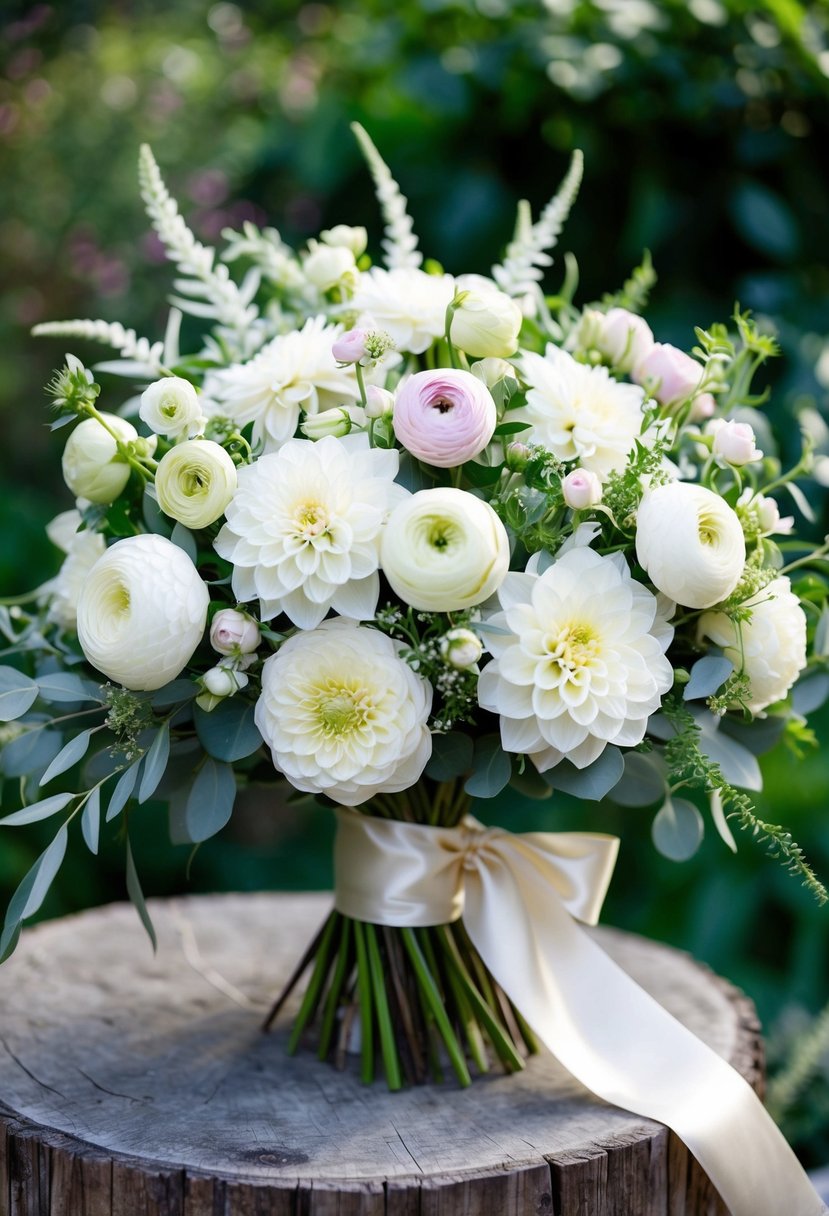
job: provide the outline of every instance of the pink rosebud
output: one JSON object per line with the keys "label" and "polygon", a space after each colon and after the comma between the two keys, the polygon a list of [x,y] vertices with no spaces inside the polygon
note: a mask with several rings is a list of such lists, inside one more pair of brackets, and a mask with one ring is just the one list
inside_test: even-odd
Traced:
{"label": "pink rosebud", "polygon": [[238,652],[245,654],[255,651],[260,641],[260,630],[256,622],[244,613],[234,609],[222,609],[214,616],[210,631],[210,642],[214,649],[222,654],[228,655]]}
{"label": "pink rosebud", "polygon": [[599,339],[596,344],[599,350],[610,359],[612,365],[622,371],[629,371],[645,359],[655,344],[652,331],[643,318],[623,308],[611,308],[604,317]]}
{"label": "pink rosebud", "polygon": [[479,379],[465,371],[448,369],[416,373],[407,380],[399,392],[394,406],[393,423],[396,436],[405,448],[419,459],[438,467],[455,467],[474,457],[484,450],[491,440],[497,421],[497,412],[491,393]]}
{"label": "pink rosebud", "polygon": [[354,364],[366,357],[368,353],[366,346],[367,330],[359,328],[355,328],[343,333],[332,345],[332,353],[335,359],[339,363]]}
{"label": "pink rosebud", "polygon": [[689,416],[689,421],[694,422],[702,421],[711,417],[715,411],[716,407],[716,402],[714,396],[710,393],[704,393],[698,395],[693,399]]}
{"label": "pink rosebud", "polygon": [[734,466],[741,466],[762,459],[763,453],[756,446],[756,438],[752,427],[748,424],[720,419],[716,419],[709,423],[707,431],[714,436],[712,450],[714,455]]}
{"label": "pink rosebud", "polygon": [[632,375],[635,382],[650,389],[661,404],[667,406],[680,404],[693,395],[702,378],[703,367],[683,351],[669,344],[655,343],[650,350],[634,368]]}
{"label": "pink rosebud", "polygon": [[595,473],[587,469],[577,468],[570,471],[562,481],[561,486],[564,499],[567,506],[574,510],[582,510],[595,505],[601,501],[602,493],[601,482]]}

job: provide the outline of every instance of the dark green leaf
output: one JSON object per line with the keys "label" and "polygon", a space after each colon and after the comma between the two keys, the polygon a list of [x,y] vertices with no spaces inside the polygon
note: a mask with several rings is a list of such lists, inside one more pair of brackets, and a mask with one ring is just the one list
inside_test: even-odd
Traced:
{"label": "dark green leaf", "polygon": [[58,812],[68,805],[75,796],[72,792],[55,795],[32,804],[8,815],[0,820],[0,826],[16,826],[36,822],[47,818]]}
{"label": "dark green leaf", "polygon": [[663,799],[666,793],[666,766],[660,752],[640,753],[629,751],[624,754],[624,774],[610,794],[611,800],[621,806],[628,807],[648,806]]}
{"label": "dark green leaf", "polygon": [[492,485],[499,480],[503,466],[490,466],[471,461],[463,466],[464,477],[473,485],[480,487]]}
{"label": "dark green leaf", "polygon": [[236,792],[236,784],[233,770],[229,764],[219,763],[208,756],[195,778],[186,801],[184,812],[184,825],[189,840],[193,843],[198,843],[214,835],[224,827],[231,816]]}
{"label": "dark green leaf", "polygon": [[552,796],[552,789],[532,763],[527,761],[522,772],[514,767],[509,786],[526,797],[537,800],[543,800]]}
{"label": "dark green leaf", "polygon": [[162,511],[154,495],[148,487],[144,492],[142,507],[143,520],[148,530],[152,533],[169,538],[172,530],[172,523]]}
{"label": "dark green leaf", "polygon": [[194,710],[194,721],[197,735],[206,752],[215,759],[227,762],[238,761],[256,752],[262,744],[262,737],[254,721],[255,705],[239,696],[223,699],[212,711],[208,712],[197,705]]}
{"label": "dark green leaf", "polygon": [[144,759],[142,775],[137,797],[139,803],[145,802],[156,790],[164,774],[169,757],[170,749],[170,730],[168,722],[164,722],[158,730],[151,746]]}
{"label": "dark green leaf", "polygon": [[473,797],[486,798],[493,798],[509,783],[512,773],[511,758],[503,751],[498,735],[491,734],[476,740],[474,745],[473,770],[464,787],[465,791]]}
{"label": "dark green leaf", "polygon": [[48,766],[39,782],[41,786],[48,783],[57,776],[67,771],[80,761],[88,750],[93,730],[87,729],[69,740]]}
{"label": "dark green leaf", "polygon": [[31,706],[38,697],[38,685],[28,677],[11,667],[3,666],[0,670],[0,721],[6,722],[14,720],[23,715]]}
{"label": "dark green leaf", "polygon": [[157,937],[147,908],[142,889],[135,865],[129,838],[126,840],[126,884],[129,897],[136,909],[143,925],[151,941],[154,953],[157,949]]}
{"label": "dark green leaf", "polygon": [[100,793],[100,787],[94,787],[83,809],[81,821],[82,835],[87,846],[92,853],[97,855],[99,844],[101,808]]}
{"label": "dark green leaf", "polygon": [[64,823],[50,844],[37,859],[16,890],[8,906],[3,933],[0,937],[0,959],[5,958],[19,931],[22,922],[40,908],[51,884],[59,869],[65,855],[68,833]]}
{"label": "dark green leaf", "polygon": [[473,741],[471,735],[458,731],[450,731],[443,734],[433,734],[432,739],[432,753],[425,770],[426,775],[436,781],[446,781],[460,776],[471,768],[473,757]]}
{"label": "dark green leaf", "polygon": [[495,437],[509,436],[530,429],[531,423],[515,421],[513,422],[503,422],[496,427],[493,433]]}

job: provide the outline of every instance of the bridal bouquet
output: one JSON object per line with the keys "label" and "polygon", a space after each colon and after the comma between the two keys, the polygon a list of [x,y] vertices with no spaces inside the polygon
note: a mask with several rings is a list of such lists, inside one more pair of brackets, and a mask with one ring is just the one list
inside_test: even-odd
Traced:
{"label": "bridal bouquet", "polygon": [[[56,835],[10,900],[0,948],[7,956],[59,868],[72,832],[95,853],[103,820],[124,840],[128,891],[152,935],[129,843],[149,798],[169,802],[171,838],[196,845],[225,827],[239,784],[277,782],[338,808],[337,905],[296,970],[311,974],[289,1042],[313,1036],[319,1055],[337,1061],[357,1049],[368,1082],[379,1059],[392,1089],[452,1070],[462,1084],[497,1058],[507,1070],[521,1068],[539,1029],[504,979],[515,942],[507,924],[474,931],[461,915],[460,883],[477,905],[513,866],[516,899],[545,901],[553,885],[569,919],[595,920],[615,856],[615,840],[578,833],[520,838],[478,824],[470,806],[510,788],[535,799],[567,793],[652,809],[655,846],[679,861],[699,845],[706,815],[731,850],[735,825],[762,841],[824,901],[827,893],[784,828],[759,820],[746,791],[761,788],[756,755],[782,739],[809,741],[805,715],[823,700],[829,637],[825,546],[796,537],[785,499],[807,518],[808,443],[794,467],[783,469],[751,380],[776,345],[746,313],[697,333],[691,353],[656,340],[641,313],[654,277],[647,258],[618,293],[579,309],[576,264],[568,255],[560,290],[546,295],[540,284],[582,176],[577,153],[558,193],[536,220],[522,202],[513,239],[489,277],[450,274],[421,256],[401,192],[365,132],[357,128],[385,218],[384,265],[369,260],[365,229],[338,225],[295,253],[274,229],[229,231],[221,260],[190,233],[147,147],[140,154],[141,196],[177,275],[165,340],[152,343],[116,323],[83,320],[38,326],[38,333],[107,344],[117,356],[95,369],[137,386],[126,402],[70,354],[49,387],[56,431],[69,426],[61,467],[76,506],[53,521],[48,534],[66,556],[55,579],[1,608],[7,665],[0,668],[3,776],[19,781],[21,806],[0,821],[7,828],[52,818]],[[438,874],[453,873],[449,899],[435,895]],[[508,840],[521,842],[521,861],[503,862]],[[247,267],[238,283],[228,265]]]}

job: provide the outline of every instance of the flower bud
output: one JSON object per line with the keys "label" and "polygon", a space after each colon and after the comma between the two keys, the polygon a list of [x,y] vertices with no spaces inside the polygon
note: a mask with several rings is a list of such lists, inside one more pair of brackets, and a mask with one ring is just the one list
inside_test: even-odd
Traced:
{"label": "flower bud", "polygon": [[561,486],[564,499],[567,506],[574,510],[583,510],[593,506],[600,502],[602,497],[602,487],[599,477],[593,472],[587,469],[577,468],[569,472],[562,481]]}
{"label": "flower bud", "polygon": [[318,440],[327,436],[341,438],[349,434],[355,425],[362,426],[364,422],[365,413],[360,406],[341,406],[306,416],[301,425],[301,430],[306,437],[313,440]]}
{"label": "flower bud", "polygon": [[513,441],[506,446],[505,453],[506,464],[509,470],[513,472],[522,472],[526,467],[532,455],[530,447],[527,444],[520,441]]}
{"label": "flower bud", "polygon": [[354,328],[341,334],[332,345],[332,354],[338,363],[349,364],[358,363],[368,355],[366,346],[367,330],[360,328]]}
{"label": "flower bud", "polygon": [[210,630],[210,643],[217,652],[227,655],[240,653],[247,654],[254,652],[260,644],[261,636],[259,626],[250,616],[235,609],[222,609],[214,616]]}
{"label": "flower bud", "polygon": [[[74,495],[95,503],[106,504],[114,502],[125,488],[130,476],[130,465],[119,456],[116,440],[95,417],[82,420],[69,436],[62,456],[62,469],[65,482]],[[105,413],[101,416],[122,442],[128,443],[138,438],[135,427],[118,416]]]}
{"label": "flower bud", "polygon": [[523,319],[520,308],[515,301],[479,276],[461,276],[457,281],[458,290],[454,300],[449,334],[453,343],[471,357],[504,357],[514,354],[518,347],[519,335]]}
{"label": "flower bud", "polygon": [[204,422],[197,392],[189,381],[178,377],[164,377],[150,385],[142,395],[138,414],[152,432],[172,440],[192,437],[202,429]]}
{"label": "flower bud", "polygon": [[689,421],[694,423],[703,421],[709,418],[714,414],[716,407],[716,400],[712,394],[707,392],[698,395],[693,399],[689,416]]}
{"label": "flower bud", "polygon": [[703,367],[682,350],[669,344],[654,343],[650,350],[633,368],[632,377],[636,383],[648,388],[663,406],[677,406],[693,396],[702,379]]}
{"label": "flower bud", "polygon": [[394,394],[387,390],[371,384],[366,387],[367,403],[365,409],[366,416],[371,419],[384,418],[391,418],[394,410]]}
{"label": "flower bud", "polygon": [[208,670],[200,680],[206,691],[215,697],[224,698],[231,696],[249,683],[249,677],[243,672],[235,669],[223,663]]}
{"label": "flower bud", "polygon": [[598,351],[609,364],[618,371],[627,373],[647,356],[654,345],[653,333],[643,318],[623,308],[612,308],[606,313],[592,309],[586,309],[575,332],[573,345],[582,349]]}
{"label": "flower bud", "polygon": [[221,517],[232,498],[237,484],[236,467],[227,452],[213,440],[188,440],[174,447],[164,455],[158,466],[155,484],[159,505],[164,513],[189,528],[196,529],[204,528]]}
{"label": "flower bud", "polygon": [[756,437],[753,429],[749,424],[719,419],[710,421],[706,429],[709,434],[713,434],[712,452],[714,456],[718,457],[730,464],[738,467],[762,459],[763,453],[756,446]]}
{"label": "flower bud", "polygon": [[479,379],[491,390],[503,380],[509,378],[517,381],[515,368],[503,358],[491,357],[486,357],[475,362],[470,369],[471,373]]}
{"label": "flower bud", "polygon": [[356,259],[364,252],[367,246],[368,237],[366,228],[361,226],[351,226],[343,224],[338,224],[320,234],[321,241],[328,246],[348,248]]}
{"label": "flower bud", "polygon": [[355,256],[351,250],[341,245],[315,244],[302,263],[303,272],[308,282],[321,291],[327,291],[336,285],[356,267]]}
{"label": "flower bud", "polygon": [[441,655],[448,664],[460,670],[471,668],[478,662],[483,652],[483,645],[479,637],[470,629],[459,627],[449,631],[441,637],[439,645]]}

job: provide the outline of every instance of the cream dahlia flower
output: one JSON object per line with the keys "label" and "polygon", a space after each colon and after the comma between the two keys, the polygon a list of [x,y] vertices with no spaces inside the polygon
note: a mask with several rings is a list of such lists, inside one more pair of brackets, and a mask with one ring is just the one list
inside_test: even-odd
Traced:
{"label": "cream dahlia flower", "polygon": [[47,536],[66,556],[57,575],[40,589],[44,600],[48,602],[48,619],[64,629],[75,629],[77,620],[77,606],[80,595],[89,573],[106,548],[105,538],[100,534],[89,529],[80,530],[82,520],[79,510],[69,510],[55,517],[46,527]]}
{"label": "cream dahlia flower", "polygon": [[656,588],[679,604],[693,609],[708,608],[727,598],[736,587],[742,575],[746,558],[744,533],[737,513],[717,494],[701,486],[687,482],[673,481],[648,492],[642,500],[637,514],[636,545],[637,559]]}
{"label": "cream dahlia flower", "polygon": [[724,655],[733,662],[735,670],[745,672],[750,681],[750,697],[747,707],[755,714],[784,698],[806,665],[806,617],[787,577],[781,575],[741,606],[750,609],[751,618],[737,626],[725,613],[707,612],[701,617],[698,624],[699,637],[708,639],[723,648]]}
{"label": "cream dahlia flower", "polygon": [[249,361],[216,371],[206,378],[204,392],[213,404],[213,409],[222,412],[242,426],[252,422],[254,441],[263,441],[266,451],[274,451],[294,436],[302,413],[307,415],[358,400],[359,393],[353,367],[338,367],[331,349],[342,327],[328,325],[324,317],[318,316],[308,320],[302,329],[278,336],[270,342]]}
{"label": "cream dahlia flower", "polygon": [[279,450],[238,471],[238,489],[226,512],[226,522],[214,542],[217,552],[233,564],[232,587],[240,603],[260,599],[262,621],[284,612],[299,628],[312,629],[319,625],[330,608],[359,621],[373,617],[379,594],[379,559],[381,531],[392,508],[410,495],[394,482],[399,460],[397,450],[371,449],[364,435],[345,439],[291,440]]}
{"label": "cream dahlia flower", "polygon": [[622,470],[642,430],[644,391],[638,386],[616,381],[605,367],[591,367],[578,362],[566,352],[550,345],[545,356],[530,352],[522,356],[520,366],[522,376],[528,387],[526,407],[510,412],[510,420],[529,422],[531,429],[522,433],[522,441],[536,443],[546,448],[562,461],[578,461],[581,467],[594,472],[604,481],[612,471]]}
{"label": "cream dahlia flower", "polygon": [[310,632],[293,635],[265,664],[262,671],[262,692],[256,706],[255,721],[272,754],[275,767],[299,790],[325,794],[343,805],[357,806],[380,792],[396,793],[415,784],[431,755],[431,738],[427,723],[432,697],[431,686],[399,657],[399,645],[378,631],[336,618]]}
{"label": "cream dahlia flower", "polygon": [[374,267],[361,276],[350,307],[361,315],[361,322],[387,332],[398,350],[415,354],[422,353],[445,333],[446,311],[455,294],[455,281],[451,275],[430,275],[419,269],[401,268],[390,270]]}
{"label": "cream dahlia flower", "polygon": [[156,690],[178,676],[192,656],[204,633],[209,598],[208,591],[192,562],[184,551],[162,536],[146,534],[127,538],[112,545],[92,568],[81,593],[76,611],[79,642],[88,661],[102,673],[131,690]]}
{"label": "cream dahlia flower", "polygon": [[633,579],[622,555],[603,556],[583,546],[567,552],[541,575],[509,574],[498,594],[503,610],[490,618],[492,624],[509,632],[510,636],[486,633],[486,644],[495,657],[479,675],[478,698],[483,708],[499,715],[504,750],[528,755],[541,773],[568,759],[580,769],[595,761],[609,743],[630,747],[642,741],[648,720],[673,682],[673,669],[663,653],[673,634],[658,617],[656,596]]}

